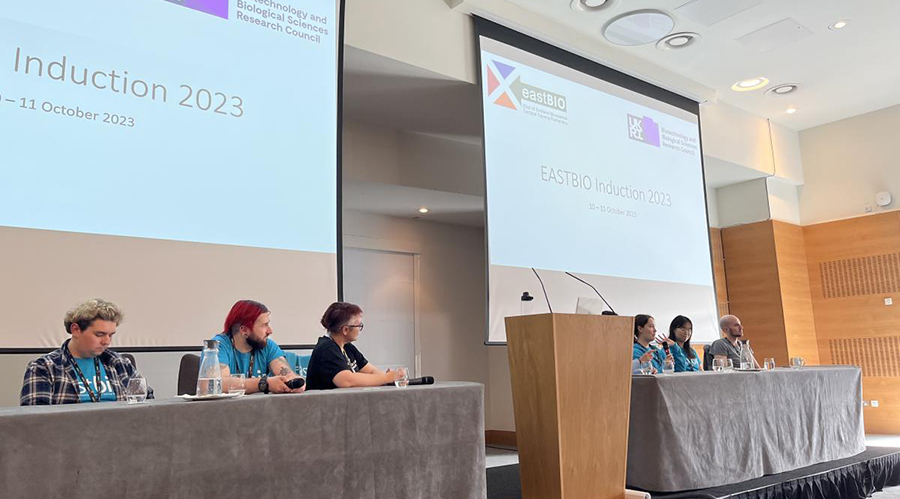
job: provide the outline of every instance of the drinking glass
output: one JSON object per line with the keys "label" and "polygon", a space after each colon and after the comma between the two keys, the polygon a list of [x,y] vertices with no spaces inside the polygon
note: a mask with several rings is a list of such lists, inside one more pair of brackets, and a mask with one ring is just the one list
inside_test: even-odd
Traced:
{"label": "drinking glass", "polygon": [[765,358],[764,361],[764,369],[767,371],[774,370],[776,366],[774,358]]}
{"label": "drinking glass", "polygon": [[727,372],[733,372],[734,370],[734,365],[732,360],[730,359],[726,359],[725,362],[724,371]]}
{"label": "drinking glass", "polygon": [[402,388],[408,386],[409,380],[409,372],[408,368],[404,366],[401,366],[394,369],[395,371],[399,371],[402,376],[394,381],[395,387]]}
{"label": "drinking glass", "polygon": [[726,362],[725,363],[725,359],[714,359],[712,365],[714,373],[715,372],[720,372],[724,371]]}
{"label": "drinking glass", "polygon": [[226,382],[228,383],[228,393],[230,394],[245,395],[245,383],[246,375],[242,373],[235,373],[230,375]]}
{"label": "drinking glass", "polygon": [[648,375],[652,373],[652,369],[653,369],[651,361],[645,361],[640,363],[640,370],[641,374]]}
{"label": "drinking glass", "polygon": [[805,364],[805,360],[801,357],[795,357],[790,359],[790,362],[791,368],[797,369],[802,368]]}
{"label": "drinking glass", "polygon": [[126,399],[129,404],[141,403],[145,401],[147,396],[147,384],[145,378],[131,378],[126,386],[125,393]]}
{"label": "drinking glass", "polygon": [[667,358],[665,361],[663,371],[664,374],[673,374],[674,372],[674,361],[671,359]]}

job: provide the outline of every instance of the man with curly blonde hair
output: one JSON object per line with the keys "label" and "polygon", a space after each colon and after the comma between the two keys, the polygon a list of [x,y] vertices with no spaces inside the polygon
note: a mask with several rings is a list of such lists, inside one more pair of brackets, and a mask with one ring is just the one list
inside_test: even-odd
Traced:
{"label": "man with curly blonde hair", "polygon": [[[71,338],[66,340],[60,348],[28,363],[20,397],[20,405],[46,405],[124,400],[126,386],[131,379],[142,377],[130,360],[109,349],[111,341],[123,319],[123,313],[114,303],[99,299],[90,299],[68,311],[64,319],[64,325]],[[153,398],[153,390],[148,386],[148,398]]]}

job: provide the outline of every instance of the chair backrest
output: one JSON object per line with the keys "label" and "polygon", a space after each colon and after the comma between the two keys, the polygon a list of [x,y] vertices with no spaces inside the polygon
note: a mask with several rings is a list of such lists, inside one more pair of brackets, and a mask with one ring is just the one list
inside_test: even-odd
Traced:
{"label": "chair backrest", "polygon": [[199,373],[200,363],[200,356],[193,354],[184,354],[181,360],[178,374],[177,389],[177,395],[189,394],[190,395],[196,395],[197,381]]}
{"label": "chair backrest", "polygon": [[309,362],[311,355],[302,355],[289,351],[285,351],[285,357],[288,363],[293,370],[300,375],[305,378],[307,374]]}
{"label": "chair backrest", "polygon": [[703,371],[711,371],[712,367],[712,361],[713,357],[710,353],[710,346],[711,345],[707,344],[703,346]]}
{"label": "chair backrest", "polygon": [[135,357],[131,354],[127,353],[123,353],[119,355],[124,358],[128,359],[135,368],[137,367]]}

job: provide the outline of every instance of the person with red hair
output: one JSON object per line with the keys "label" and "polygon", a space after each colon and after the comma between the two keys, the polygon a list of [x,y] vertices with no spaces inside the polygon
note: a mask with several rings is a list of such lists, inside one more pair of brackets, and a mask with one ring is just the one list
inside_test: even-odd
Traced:
{"label": "person with red hair", "polygon": [[373,386],[379,386],[391,383],[403,376],[399,371],[383,371],[368,361],[352,343],[357,340],[364,327],[362,320],[362,309],[357,305],[345,302],[335,302],[328,307],[320,321],[328,334],[320,338],[311,355],[307,375],[307,382],[311,390]]}
{"label": "person with red hair", "polygon": [[243,387],[248,394],[257,392],[270,393],[299,393],[305,391],[305,386],[293,389],[287,386],[287,382],[299,377],[290,367],[281,348],[272,340],[268,338],[273,332],[270,323],[270,311],[264,304],[250,300],[241,300],[234,304],[225,320],[223,332],[214,337],[219,346],[219,360],[222,373],[223,385],[227,390],[240,381],[231,377],[231,373],[243,373],[246,377],[243,382]]}

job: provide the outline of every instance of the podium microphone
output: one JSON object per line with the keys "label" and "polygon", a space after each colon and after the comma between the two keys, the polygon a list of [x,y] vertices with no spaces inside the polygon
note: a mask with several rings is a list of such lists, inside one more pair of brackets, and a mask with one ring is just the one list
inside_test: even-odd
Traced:
{"label": "podium microphone", "polygon": [[618,315],[611,306],[597,289],[593,285],[569,272],[564,272],[569,276],[587,285],[597,294],[610,310],[613,314],[607,314],[604,310],[603,315]]}
{"label": "podium microphone", "polygon": [[545,299],[548,305],[548,308],[551,314],[553,313],[546,290],[544,286],[544,284],[541,278],[535,269],[536,268],[531,268],[531,269],[534,273],[538,279],[541,285]]}

